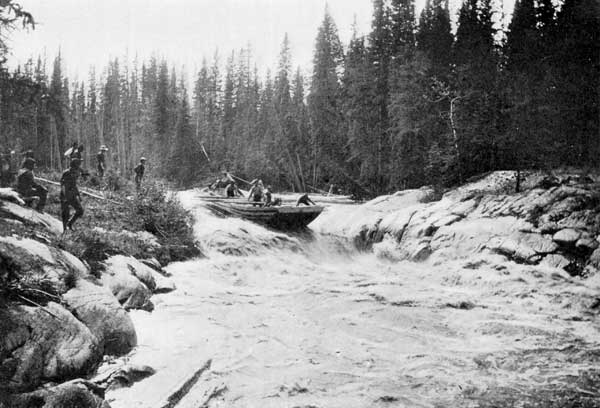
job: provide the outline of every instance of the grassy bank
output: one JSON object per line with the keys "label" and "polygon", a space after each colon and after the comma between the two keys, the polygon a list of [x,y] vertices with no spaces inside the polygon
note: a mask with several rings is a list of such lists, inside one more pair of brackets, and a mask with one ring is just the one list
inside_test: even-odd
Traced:
{"label": "grassy bank", "polygon": [[[147,181],[139,193],[132,182],[110,174],[103,180],[93,177],[82,183],[81,190],[106,198],[98,199],[82,193],[82,201],[85,213],[75,224],[75,229],[56,240],[58,246],[87,261],[94,268],[97,263],[112,255],[121,254],[142,258],[155,257],[164,265],[170,262],[183,260],[202,255],[193,236],[193,222],[192,215],[184,209],[166,184],[155,181]],[[50,192],[46,211],[59,219],[61,215],[59,195],[60,191],[59,186],[45,183]],[[56,173],[40,175],[45,179],[58,181],[59,177]]]}

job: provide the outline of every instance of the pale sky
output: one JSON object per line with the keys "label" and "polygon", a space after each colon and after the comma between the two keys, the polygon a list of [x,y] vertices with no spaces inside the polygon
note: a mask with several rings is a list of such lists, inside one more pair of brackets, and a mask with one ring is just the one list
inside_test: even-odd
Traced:
{"label": "pale sky", "polygon": [[[310,72],[315,38],[327,4],[337,25],[342,42],[346,46],[351,36],[351,28],[355,15],[360,33],[369,33],[372,16],[372,0],[19,0],[24,8],[32,13],[37,23],[36,30],[14,32],[11,38],[12,55],[9,59],[9,65],[23,64],[29,57],[47,53],[49,65],[60,47],[69,79],[87,79],[90,66],[95,66],[98,73],[106,66],[109,58],[133,59],[137,53],[139,60],[145,60],[153,53],[164,57],[178,68],[184,66],[189,75],[197,72],[204,55],[209,61],[218,47],[222,65],[232,50],[238,50],[250,43],[261,77],[269,67],[274,70],[284,35],[287,31],[290,40],[293,66],[300,66],[304,72]],[[451,0],[451,14],[455,14],[461,0]],[[504,0],[505,10],[512,11],[513,0]],[[419,13],[426,0],[416,0]]]}

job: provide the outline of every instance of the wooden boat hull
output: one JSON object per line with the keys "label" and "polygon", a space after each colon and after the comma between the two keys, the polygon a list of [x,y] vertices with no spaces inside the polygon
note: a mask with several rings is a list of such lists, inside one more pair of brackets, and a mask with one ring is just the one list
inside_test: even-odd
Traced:
{"label": "wooden boat hull", "polygon": [[263,207],[253,206],[250,204],[234,203],[238,200],[230,200],[233,202],[226,202],[225,200],[215,201],[206,201],[205,206],[216,213],[225,216],[232,216],[245,219],[274,228],[287,230],[300,229],[304,228],[318,216],[323,210],[323,206],[317,206],[295,207],[289,206]]}

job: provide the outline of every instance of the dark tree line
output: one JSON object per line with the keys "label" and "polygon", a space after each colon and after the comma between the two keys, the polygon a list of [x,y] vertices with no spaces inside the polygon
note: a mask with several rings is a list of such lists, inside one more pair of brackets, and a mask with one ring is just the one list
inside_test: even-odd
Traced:
{"label": "dark tree line", "polygon": [[415,15],[414,0],[375,0],[371,32],[363,36],[355,30],[349,45],[341,44],[333,18],[327,10],[316,36],[312,74],[308,78],[292,66],[288,35],[283,39],[277,69],[259,77],[249,46],[224,57],[224,73],[218,53],[202,63],[189,92],[183,74],[157,58],[131,64],[114,59],[100,75],[92,70],[86,82],[71,82],[64,76],[61,54],[50,64],[38,57],[12,72],[0,70],[0,144],[12,148],[33,149],[42,166],[59,168],[62,154],[75,139],[85,145],[88,164],[101,143],[109,146],[109,167],[127,175],[142,154],[148,157],[152,173],[188,185],[226,169],[243,178],[261,178],[279,189],[308,190],[333,184],[360,195],[372,195],[425,184],[452,185],[476,174],[497,169],[549,168],[569,165],[597,167],[600,163],[600,6],[597,0],[565,0],[558,5],[551,0],[518,0],[506,32],[499,31],[493,0],[464,0],[453,32],[447,0],[428,0],[420,16]]}

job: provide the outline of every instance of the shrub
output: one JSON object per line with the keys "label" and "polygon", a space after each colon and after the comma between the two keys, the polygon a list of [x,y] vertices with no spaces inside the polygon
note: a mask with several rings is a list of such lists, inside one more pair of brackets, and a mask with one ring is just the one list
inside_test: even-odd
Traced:
{"label": "shrub", "polygon": [[164,262],[182,260],[196,256],[200,256],[200,252],[196,244],[193,231],[193,218],[189,211],[183,208],[175,196],[171,194],[165,193],[165,189],[152,184],[137,195],[131,207],[132,213],[133,229],[146,231],[155,235],[164,247],[163,252],[158,254],[159,261]]}

